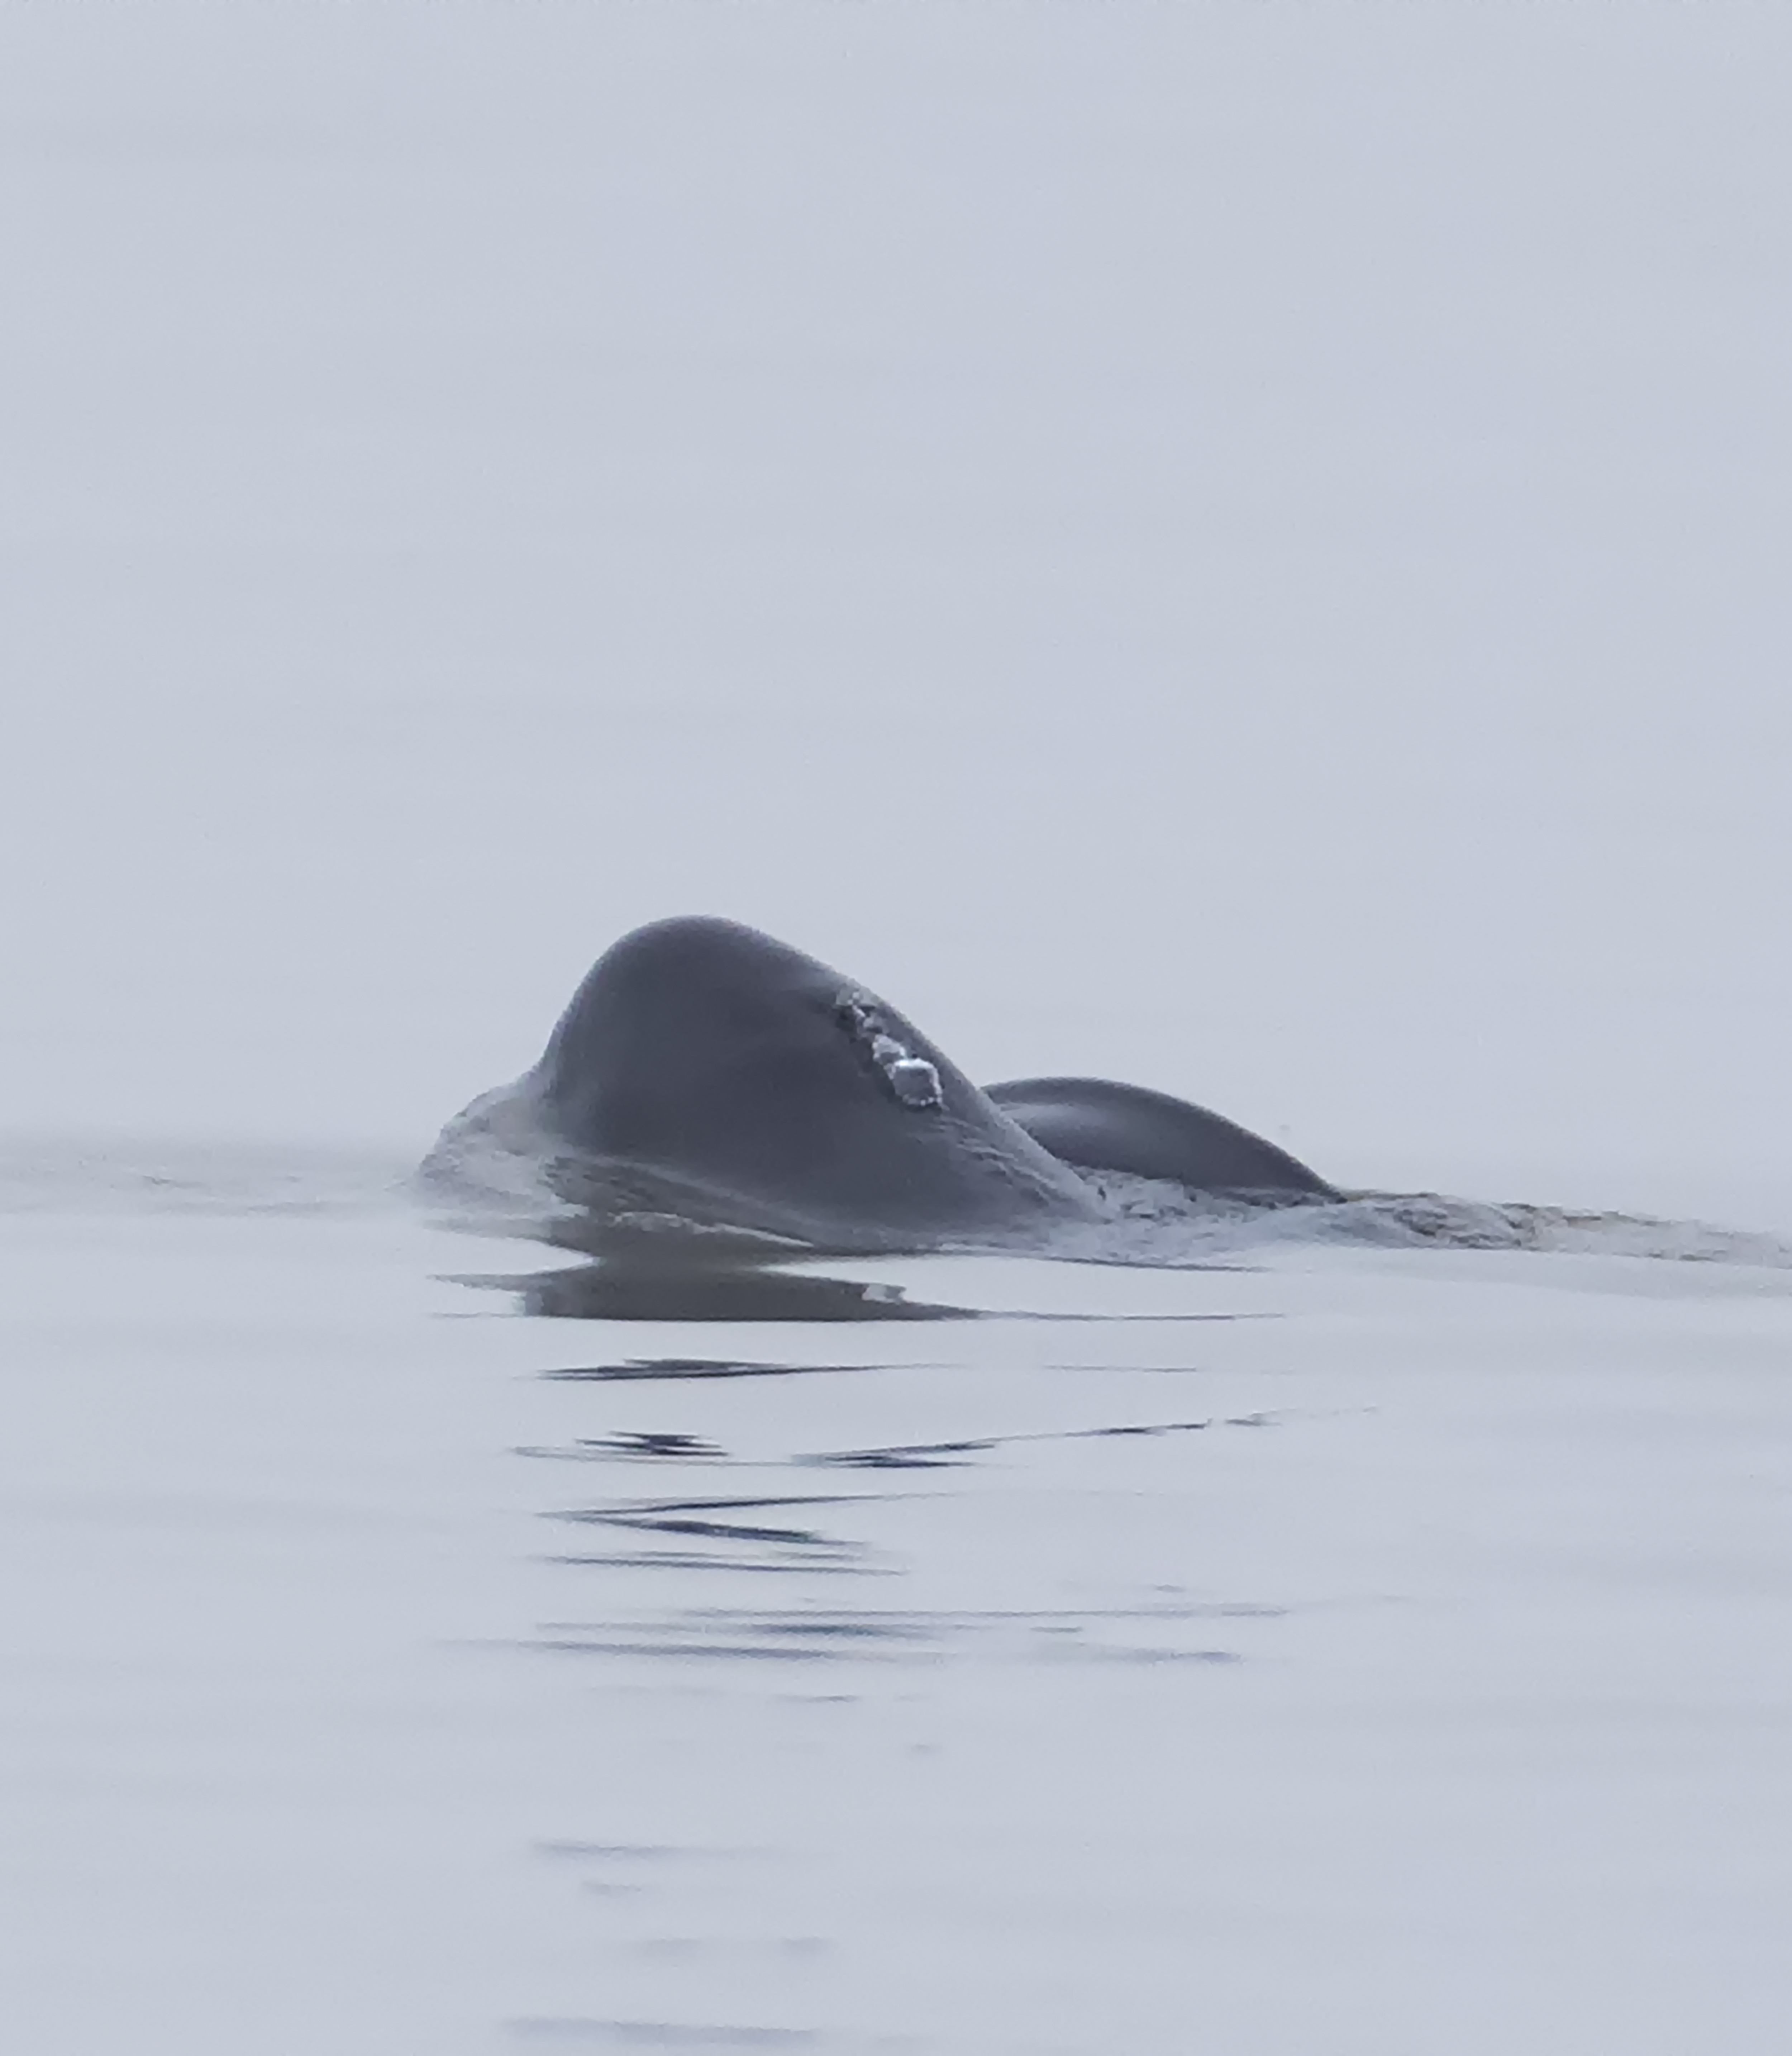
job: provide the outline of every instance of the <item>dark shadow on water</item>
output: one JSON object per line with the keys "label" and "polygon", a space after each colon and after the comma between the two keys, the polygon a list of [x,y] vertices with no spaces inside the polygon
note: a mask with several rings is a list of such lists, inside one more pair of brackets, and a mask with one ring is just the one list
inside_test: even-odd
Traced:
{"label": "dark shadow on water", "polygon": [[1250,1415],[1169,1422],[1028,1433],[795,1455],[790,1461],[799,1465],[869,1469],[907,1469],[956,1467],[968,1459],[1021,1445],[1128,1437],[1146,1438],[1201,1431],[1216,1427],[1265,1427],[1273,1424],[1275,1417],[1265,1412]]}
{"label": "dark shadow on water", "polygon": [[[937,1436],[904,1442],[793,1451],[776,1457],[739,1459],[719,1441],[689,1429],[621,1429],[560,1442],[516,1445],[515,1453],[536,1461],[585,1466],[625,1464],[701,1465],[709,1472],[744,1467],[743,1491],[683,1491],[651,1498],[620,1498],[548,1511],[544,1517],[568,1524],[615,1531],[642,1539],[649,1547],[552,1553],[545,1560],[611,1568],[880,1572],[893,1568],[880,1553],[836,1530],[831,1516],[817,1519],[817,1509],[849,1509],[874,1503],[905,1508],[951,1488],[925,1483],[918,1474],[964,1471],[985,1461],[1044,1445],[1141,1443],[1227,1429],[1261,1429],[1279,1425],[1288,1417],[1278,1410],[1232,1415],[1101,1423],[1090,1426]],[[879,1473],[885,1483],[827,1491],[764,1489],[761,1482],[767,1463],[785,1472]],[[724,1377],[778,1368],[724,1364]],[[689,1372],[682,1360],[673,1359],[674,1382]]]}
{"label": "dark shadow on water", "polygon": [[678,1534],[697,1533],[736,1540],[748,1539],[801,1544],[821,1544],[827,1539],[809,1529],[718,1520],[708,1516],[715,1512],[760,1508],[839,1504],[837,1497],[821,1496],[706,1499],[651,1502],[637,1506],[568,1512],[560,1518]]}
{"label": "dark shadow on water", "polygon": [[763,2027],[684,2025],[670,2022],[543,2016],[521,2018],[509,2023],[512,2034],[531,2042],[677,2051],[809,2050],[823,2048],[832,2038],[812,2030]]}
{"label": "dark shadow on water", "polygon": [[565,1655],[789,1665],[839,1662],[936,1664],[966,1654],[1008,1664],[1225,1665],[1243,1660],[1240,1651],[1211,1644],[1215,1623],[1280,1620],[1287,1609],[1258,1603],[1180,1602],[1096,1609],[847,1609],[695,1607],[663,1616],[543,1623],[529,1646]]}
{"label": "dark shadow on water", "polygon": [[532,1457],[549,1457],[590,1461],[659,1459],[706,1461],[726,1460],[728,1453],[720,1445],[701,1436],[682,1431],[627,1431],[605,1437],[582,1439],[570,1446],[520,1445],[516,1453]]}
{"label": "dark shadow on water", "polygon": [[790,1364],[734,1360],[670,1358],[627,1359],[620,1363],[553,1367],[540,1374],[548,1380],[607,1383],[670,1382],[744,1378],[764,1378],[862,1372],[871,1366],[852,1364]]}
{"label": "dark shadow on water", "polygon": [[562,1552],[540,1556],[536,1560],[553,1565],[631,1570],[714,1571],[763,1574],[839,1575],[899,1575],[894,1569],[855,1560],[832,1561],[812,1552],[799,1560],[775,1561],[758,1556],[724,1554],[716,1550],[668,1549],[605,1552]]}
{"label": "dark shadow on water", "polygon": [[[1276,1425],[1282,1417],[1274,1411],[1262,1410],[1243,1415],[987,1435],[819,1452],[797,1452],[782,1460],[793,1465],[875,1469],[905,1469],[950,1467],[975,1457],[1028,1445],[1123,1439],[1144,1440],[1222,1428],[1260,1429]],[[645,1459],[729,1461],[728,1452],[719,1445],[686,1431],[647,1430],[579,1438],[565,1444],[517,1445],[515,1453],[532,1458],[588,1463]],[[612,1513],[568,1514],[564,1518],[615,1518],[639,1525],[642,1508],[623,1508]],[[804,1496],[771,1500],[704,1501],[703,1505],[828,1503]]]}
{"label": "dark shadow on water", "polygon": [[977,1310],[912,1301],[899,1285],[815,1276],[751,1263],[595,1262],[548,1272],[459,1276],[452,1282],[511,1293],[519,1313],[540,1317],[591,1320],[712,1322],[773,1321],[809,1323],[974,1320],[988,1317]]}
{"label": "dark shadow on water", "polygon": [[979,1308],[910,1299],[906,1287],[891,1282],[842,1279],[781,1269],[773,1264],[700,1262],[687,1258],[659,1262],[604,1260],[549,1271],[449,1275],[444,1282],[508,1294],[516,1312],[528,1316],[566,1319],[706,1323],[776,1322],[812,1323],[1029,1321],[1119,1325],[1137,1322],[1189,1324],[1280,1318],[1274,1314],[1217,1311],[1153,1312],[1056,1311],[1045,1312],[1012,1307]]}
{"label": "dark shadow on water", "polygon": [[[603,1506],[563,1510],[551,1517],[570,1523],[607,1528],[699,1546],[722,1545],[726,1556],[760,1568],[849,1564],[864,1553],[858,1545],[826,1534],[817,1527],[775,1520],[742,1518],[761,1512],[852,1504],[856,1495],[834,1493],[672,1499],[616,1502]],[[685,1559],[688,1564],[710,1566],[710,1556],[694,1553]]]}

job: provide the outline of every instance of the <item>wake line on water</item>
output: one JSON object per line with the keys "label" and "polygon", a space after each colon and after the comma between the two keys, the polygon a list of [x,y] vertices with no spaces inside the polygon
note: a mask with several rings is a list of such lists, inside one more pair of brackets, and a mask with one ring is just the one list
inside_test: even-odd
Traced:
{"label": "wake line on water", "polygon": [[1091,1237],[1090,1259],[1172,1269],[1248,1258],[1252,1252],[1314,1246],[1369,1249],[1513,1251],[1631,1258],[1792,1271],[1792,1240],[1766,1232],[1622,1212],[1557,1208],[1535,1203],[1489,1203],[1437,1194],[1359,1193],[1334,1202],[1271,1207],[1194,1196],[1176,1188],[1129,1178],[1104,1176],[1095,1180],[1112,1220]]}
{"label": "wake line on water", "polygon": [[[1119,1173],[1082,1173],[1103,1209],[1101,1220],[1057,1228],[1046,1239],[1006,1246],[944,1241],[898,1254],[1019,1255],[1134,1268],[1173,1270],[1248,1264],[1253,1257],[1308,1248],[1518,1252],[1615,1257],[1792,1271],[1792,1239],[1768,1232],[1624,1212],[1558,1208],[1533,1202],[1489,1203],[1440,1194],[1351,1193],[1338,1200],[1268,1204],[1248,1198],[1194,1194],[1176,1185]],[[718,1193],[699,1219],[677,1210],[685,1192],[667,1193],[665,1204],[595,1209],[567,1202],[557,1185],[556,1160],[504,1149],[458,1156],[447,1179],[437,1166],[420,1184],[420,1195],[444,1225],[480,1233],[516,1235],[596,1255],[673,1253],[765,1262],[855,1253],[821,1236],[781,1235],[729,1224],[727,1195]]]}
{"label": "wake line on water", "polygon": [[[1197,1195],[1173,1184],[1121,1173],[1082,1172],[1103,1209],[1101,1220],[1053,1228],[1046,1237],[1004,1245],[944,1241],[896,1254],[1016,1254],[1137,1268],[1177,1270],[1249,1262],[1253,1255],[1314,1247],[1523,1252],[1619,1257],[1792,1271],[1792,1239],[1770,1232],[1622,1212],[1557,1208],[1532,1202],[1487,1203],[1439,1194],[1349,1193],[1339,1200],[1267,1204],[1245,1198]],[[683,1251],[723,1259],[737,1251],[750,1261],[857,1253],[819,1233],[777,1232],[742,1224],[729,1194],[669,1184],[663,1194],[630,1189],[639,1168],[613,1181],[581,1164],[567,1180],[568,1158],[541,1149],[536,1131],[476,1122],[460,1129],[433,1155],[417,1179],[419,1195],[444,1225],[485,1234],[512,1234],[597,1255]],[[614,1203],[596,1207],[568,1202],[564,1192],[607,1188]]]}

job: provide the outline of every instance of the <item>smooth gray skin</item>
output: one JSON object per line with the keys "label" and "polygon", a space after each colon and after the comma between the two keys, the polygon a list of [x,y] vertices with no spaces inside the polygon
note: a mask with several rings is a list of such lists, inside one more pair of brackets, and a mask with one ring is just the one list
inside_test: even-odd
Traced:
{"label": "smooth gray skin", "polygon": [[[575,994],[538,1064],[518,1086],[549,1133],[576,1148],[569,1192],[599,1208],[635,1207],[794,1237],[831,1248],[916,1248],[958,1241],[1042,1243],[1054,1228],[1101,1218],[1092,1191],[962,1073],[905,1018],[828,966],[752,929],[717,918],[664,919],[623,937],[598,962]],[[936,1099],[905,1098],[899,1084],[932,1093],[925,1071],[892,1072],[899,1061],[933,1067]]]}
{"label": "smooth gray skin", "polygon": [[[514,1085],[488,1095],[450,1125],[425,1172],[452,1175],[467,1138],[494,1137],[544,1155],[548,1176],[605,1253],[652,1258],[668,1218],[706,1230],[708,1253],[750,1259],[755,1238],[771,1235],[834,1251],[896,1251],[955,1245],[1050,1248],[1062,1230],[1107,1218],[1099,1192],[1080,1172],[1114,1171],[1273,1204],[1337,1196],[1331,1188],[1286,1153],[1213,1113],[1163,1093],[1092,1078],[1019,1080],[980,1091],[907,1018],[828,966],[752,929],[709,916],[663,920],[625,935],[600,959],[574,995],[538,1064]],[[556,1238],[587,1247],[563,1222]]]}
{"label": "smooth gray skin", "polygon": [[1054,1077],[1004,1082],[987,1088],[988,1097],[1055,1156],[1074,1165],[1174,1182],[1194,1192],[1281,1201],[1336,1199],[1336,1190],[1289,1153],[1216,1113],[1153,1089],[1086,1077]]}

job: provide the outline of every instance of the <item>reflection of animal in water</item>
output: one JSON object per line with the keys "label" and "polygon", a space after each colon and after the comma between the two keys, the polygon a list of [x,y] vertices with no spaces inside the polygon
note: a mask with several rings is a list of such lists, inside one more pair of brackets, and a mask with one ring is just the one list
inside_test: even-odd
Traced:
{"label": "reflection of animal in water", "polygon": [[774,1236],[834,1250],[912,1250],[947,1244],[1044,1247],[1055,1232],[1104,1218],[1098,1174],[1111,1172],[1169,1182],[1192,1192],[1276,1204],[1336,1197],[1325,1181],[1279,1149],[1202,1109],[1154,1091],[1094,1079],[1054,1077],[978,1089],[912,1022],[849,979],[756,931],[716,918],[682,918],[639,929],[613,945],[582,983],[536,1066],[516,1083],[477,1101],[446,1129],[428,1168],[450,1175],[469,1146],[493,1134],[540,1152],[557,1192],[599,1220],[690,1224]]}

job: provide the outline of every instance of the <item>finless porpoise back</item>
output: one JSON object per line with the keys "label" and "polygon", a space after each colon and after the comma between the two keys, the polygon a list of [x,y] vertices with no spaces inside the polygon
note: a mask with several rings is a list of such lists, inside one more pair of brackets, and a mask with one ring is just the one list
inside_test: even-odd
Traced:
{"label": "finless porpoise back", "polygon": [[573,996],[537,1064],[512,1086],[486,1096],[445,1131],[440,1157],[481,1121],[500,1117],[540,1136],[552,1153],[556,1189],[600,1214],[660,1218],[777,1236],[831,1249],[875,1251],[960,1246],[1046,1248],[1066,1229],[1105,1219],[1101,1195],[1083,1170],[1116,1170],[1281,1200],[1330,1196],[1330,1188],[1274,1145],[1168,1095],[1094,1080],[1036,1080],[979,1089],[906,1017],[855,981],[786,944],[733,921],[705,916],[663,919],[625,935],[599,959]]}
{"label": "finless porpoise back", "polygon": [[1092,1077],[1052,1077],[1003,1082],[987,1087],[987,1096],[1053,1154],[1070,1164],[1174,1183],[1194,1192],[1270,1200],[1336,1200],[1337,1191],[1287,1151],[1216,1113],[1159,1091]]}

